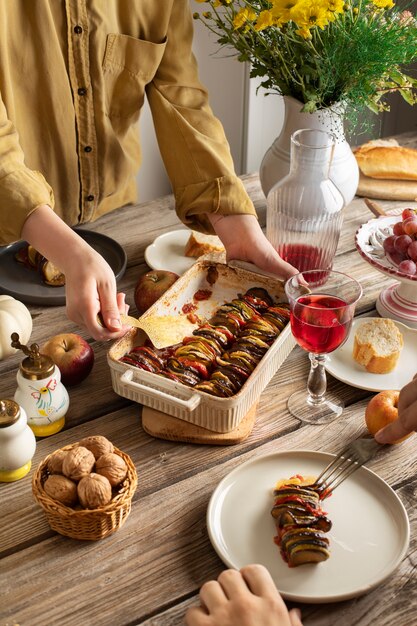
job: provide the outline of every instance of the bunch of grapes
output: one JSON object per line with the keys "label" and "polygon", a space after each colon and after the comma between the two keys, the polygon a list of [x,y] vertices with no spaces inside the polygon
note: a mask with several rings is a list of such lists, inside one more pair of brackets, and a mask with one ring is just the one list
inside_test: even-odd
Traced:
{"label": "bunch of grapes", "polygon": [[417,209],[406,208],[401,213],[402,220],[394,224],[393,229],[393,235],[387,237],[383,242],[384,250],[389,257],[398,267],[399,271],[405,274],[413,276],[417,274]]}

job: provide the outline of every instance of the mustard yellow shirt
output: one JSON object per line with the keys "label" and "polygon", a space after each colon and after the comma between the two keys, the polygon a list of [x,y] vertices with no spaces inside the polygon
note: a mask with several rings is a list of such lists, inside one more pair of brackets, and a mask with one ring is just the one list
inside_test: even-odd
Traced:
{"label": "mustard yellow shirt", "polygon": [[221,125],[210,110],[206,91],[199,81],[195,59],[192,53],[192,18],[188,0],[0,0],[0,245],[18,240],[26,217],[40,204],[49,204],[67,224],[72,225],[93,221],[109,211],[136,200],[136,175],[141,159],[138,122],[145,95],[149,100],[160,149],[174,192],[178,217],[190,227],[207,231],[211,228],[204,214],[215,212],[223,214],[255,213],[254,208],[234,170],[229,148]]}

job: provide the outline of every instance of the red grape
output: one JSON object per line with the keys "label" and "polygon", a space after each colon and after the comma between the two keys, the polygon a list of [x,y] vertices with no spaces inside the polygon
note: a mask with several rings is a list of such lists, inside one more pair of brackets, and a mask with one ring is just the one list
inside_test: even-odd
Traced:
{"label": "red grape", "polygon": [[399,264],[398,269],[402,272],[409,275],[415,275],[417,268],[416,264],[414,261],[410,260],[404,260]]}
{"label": "red grape", "polygon": [[414,261],[417,261],[417,240],[413,241],[412,242],[407,249],[407,254],[410,259]]}
{"label": "red grape", "polygon": [[406,260],[406,256],[405,255],[395,251],[389,255],[390,259],[395,265],[399,265],[403,260]]}
{"label": "red grape", "polygon": [[417,216],[413,216],[415,217],[410,217],[403,221],[403,227],[404,233],[410,236],[417,234]]}
{"label": "red grape", "polygon": [[397,237],[394,243],[395,252],[396,251],[404,255],[407,253],[407,250],[409,246],[412,242],[412,238],[408,235],[403,234]]}
{"label": "red grape", "polygon": [[396,235],[391,235],[386,238],[383,242],[384,251],[387,253],[393,253],[395,249],[394,244],[397,237]]}
{"label": "red grape", "polygon": [[410,208],[407,208],[402,211],[402,219],[404,222],[407,218],[412,217],[416,217],[416,213],[414,209]]}
{"label": "red grape", "polygon": [[405,234],[403,228],[402,220],[398,222],[396,222],[393,226],[393,233],[398,236],[403,235]]}

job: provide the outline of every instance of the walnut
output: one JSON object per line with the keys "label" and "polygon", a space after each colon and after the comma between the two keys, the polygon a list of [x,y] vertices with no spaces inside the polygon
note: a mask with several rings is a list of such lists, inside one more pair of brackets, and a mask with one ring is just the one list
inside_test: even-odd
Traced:
{"label": "walnut", "polygon": [[80,480],[84,476],[91,472],[95,463],[95,458],[92,452],[84,447],[78,446],[67,451],[63,464],[62,469],[64,475],[76,481]]}
{"label": "walnut", "polygon": [[112,486],[117,486],[126,478],[127,472],[127,466],[122,457],[114,453],[107,453],[100,456],[96,463],[96,472],[101,475],[105,476],[109,481]]}
{"label": "walnut", "polygon": [[50,474],[63,474],[62,469],[63,461],[67,453],[68,452],[64,450],[60,449],[54,452],[50,457],[47,464],[47,469]]}
{"label": "walnut", "polygon": [[53,474],[48,477],[43,486],[46,493],[52,498],[67,506],[73,506],[77,501],[77,486],[73,481],[66,477],[58,474]]}
{"label": "walnut", "polygon": [[95,473],[92,473],[83,477],[78,484],[77,490],[79,499],[83,508],[93,509],[104,506],[110,502],[112,498],[112,489],[110,483],[106,477]]}
{"label": "walnut", "polygon": [[113,444],[105,437],[100,435],[95,436],[90,436],[83,439],[78,444],[86,448],[91,451],[94,455],[95,459],[97,459],[102,455],[106,453],[113,452],[114,448]]}

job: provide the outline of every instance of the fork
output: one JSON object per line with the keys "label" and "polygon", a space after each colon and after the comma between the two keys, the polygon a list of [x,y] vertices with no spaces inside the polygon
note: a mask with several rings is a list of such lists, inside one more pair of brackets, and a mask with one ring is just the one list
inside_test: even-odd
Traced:
{"label": "fork", "polygon": [[345,480],[364,464],[368,461],[380,450],[386,446],[380,444],[372,437],[362,437],[351,442],[331,461],[317,478],[313,486],[321,495],[321,499],[325,499]]}

